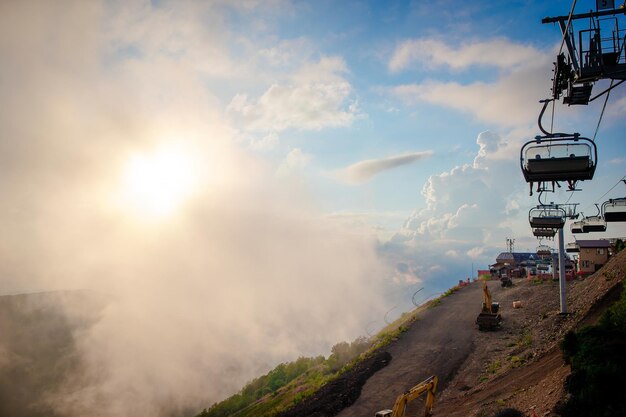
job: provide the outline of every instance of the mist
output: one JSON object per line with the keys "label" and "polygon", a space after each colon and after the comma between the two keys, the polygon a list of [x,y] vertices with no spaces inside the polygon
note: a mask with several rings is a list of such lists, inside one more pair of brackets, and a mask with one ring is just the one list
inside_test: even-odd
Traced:
{"label": "mist", "polygon": [[[0,145],[0,246],[0,293],[83,289],[105,295],[94,324],[72,334],[80,360],[80,368],[67,373],[59,386],[51,387],[43,401],[60,416],[110,416],[147,415],[162,416],[202,409],[236,391],[247,381],[283,361],[328,352],[334,343],[362,335],[371,317],[381,317],[385,310],[379,299],[386,270],[376,254],[374,239],[344,229],[321,214],[301,182],[275,175],[272,165],[233,140],[237,127],[227,123],[220,100],[207,86],[207,79],[218,80],[237,67],[223,48],[229,33],[210,13],[213,4],[202,10],[206,22],[187,18],[201,8],[193,3],[184,12],[158,13],[147,3],[118,4],[112,3],[4,2],[0,7]],[[194,186],[165,212],[151,212],[129,196],[124,171],[133,155],[149,155],[173,145],[187,152]],[[180,32],[192,39],[181,47]],[[184,24],[176,33],[167,25]]]}

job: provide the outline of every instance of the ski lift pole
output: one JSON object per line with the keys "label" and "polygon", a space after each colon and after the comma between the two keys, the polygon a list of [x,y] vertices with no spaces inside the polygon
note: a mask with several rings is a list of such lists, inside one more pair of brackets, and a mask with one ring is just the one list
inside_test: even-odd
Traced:
{"label": "ski lift pole", "polygon": [[560,304],[560,314],[563,315],[567,314],[566,295],[566,283],[565,260],[564,239],[564,235],[563,228],[558,229],[558,245],[559,251],[558,255],[559,275]]}

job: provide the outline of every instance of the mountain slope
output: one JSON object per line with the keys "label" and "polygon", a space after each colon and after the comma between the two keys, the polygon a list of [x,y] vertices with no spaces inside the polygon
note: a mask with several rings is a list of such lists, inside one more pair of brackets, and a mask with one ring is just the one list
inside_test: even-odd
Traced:
{"label": "mountain slope", "polygon": [[[516,279],[514,288],[501,288],[498,281],[491,281],[489,285],[495,301],[500,302],[503,319],[502,328],[494,332],[479,332],[474,323],[482,302],[481,284],[475,283],[435,302],[431,308],[421,311],[412,326],[384,349],[391,354],[391,362],[368,380],[356,402],[335,415],[342,417],[372,416],[379,410],[392,407],[397,396],[432,374],[439,375],[440,383],[433,412],[435,416],[489,416],[506,407],[515,407],[530,415],[533,411],[539,416],[555,415],[552,410],[564,396],[563,384],[570,371],[557,347],[565,333],[572,329],[595,322],[601,313],[619,296],[626,273],[626,251],[612,258],[604,268],[586,279],[567,282],[567,295],[568,315],[559,315],[559,282],[532,282],[525,279]],[[299,406],[299,417],[318,416],[313,411],[325,398],[317,396],[309,409]],[[414,416],[420,413],[421,401],[414,401],[407,410]],[[512,309],[513,301],[522,301],[523,308]]]}

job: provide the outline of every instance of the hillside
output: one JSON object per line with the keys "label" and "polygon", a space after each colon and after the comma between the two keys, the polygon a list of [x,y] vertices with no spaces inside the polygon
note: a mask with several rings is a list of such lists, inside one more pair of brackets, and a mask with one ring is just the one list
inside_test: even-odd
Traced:
{"label": "hillside", "polygon": [[[475,350],[438,398],[436,415],[457,416],[471,416],[492,415],[495,410],[505,407],[515,407],[530,416],[533,411],[539,416],[556,416],[554,409],[565,397],[564,384],[570,370],[564,361],[558,345],[569,330],[595,323],[603,312],[621,295],[626,269],[626,252],[621,252],[613,258],[597,273],[583,280],[568,282],[567,291],[568,316],[559,316],[558,282],[546,282],[538,284],[519,280],[514,288],[497,291],[494,297],[507,309],[503,310],[504,322],[501,331],[490,333],[475,332]],[[515,300],[521,300],[524,307],[520,309],[507,308]]]}
{"label": "hillside", "polygon": [[59,392],[66,376],[80,368],[80,358],[75,343],[75,335],[94,323],[97,319],[99,312],[98,306],[104,306],[104,298],[93,293],[84,291],[60,291],[31,294],[10,295],[0,297],[0,416],[39,417],[56,417],[49,403]]}
{"label": "hillside", "polygon": [[[495,301],[500,302],[503,321],[501,329],[495,332],[479,332],[474,323],[482,298],[480,284],[473,284],[438,300],[416,312],[416,320],[392,342],[381,350],[389,354],[391,359],[387,365],[375,371],[363,386],[357,401],[352,398],[355,385],[360,390],[358,371],[347,371],[342,377],[342,383],[303,400],[291,412],[283,412],[281,416],[338,416],[342,417],[373,416],[376,411],[393,406],[396,396],[431,374],[439,375],[440,383],[433,412],[435,416],[491,416],[501,409],[513,406],[530,416],[533,412],[538,416],[558,416],[555,410],[565,397],[564,382],[571,371],[564,361],[558,345],[568,331],[596,322],[603,311],[620,296],[626,271],[626,251],[611,259],[602,270],[585,279],[568,282],[567,292],[568,315],[559,315],[558,282],[516,279],[514,288],[502,288],[496,280],[489,283]],[[337,403],[337,398],[343,399],[346,407],[338,413],[325,405]],[[512,301],[521,301],[523,308],[512,309]],[[417,416],[419,404],[408,410]]]}
{"label": "hillside", "polygon": [[[564,361],[558,345],[568,331],[597,321],[603,311],[620,295],[626,271],[626,251],[611,259],[603,269],[589,278],[568,282],[568,316],[559,315],[558,282],[534,282],[517,278],[513,288],[502,288],[497,281],[489,281],[494,300],[500,302],[504,322],[497,332],[478,332],[474,322],[482,301],[481,285],[477,283],[449,292],[404,316],[367,344],[362,338],[351,343],[337,343],[330,358],[301,358],[292,363],[279,366],[265,378],[260,377],[243,391],[255,390],[256,401],[244,408],[225,408],[223,415],[243,416],[316,417],[336,416],[349,417],[373,416],[376,411],[391,407],[399,394],[432,374],[438,375],[440,382],[434,409],[434,416],[490,417],[501,408],[514,407],[529,415],[534,411],[537,416],[557,416],[554,410],[564,398],[564,383],[571,369]],[[50,402],[55,396],[63,395],[63,376],[80,367],[80,359],[73,342],[77,333],[98,321],[98,305],[103,306],[106,300],[89,292],[54,292],[0,297],[0,415],[32,417],[52,416]],[[372,346],[364,355],[367,359],[358,363],[348,363],[350,358]],[[420,414],[420,401],[409,406],[410,415]],[[523,308],[512,309],[512,301],[522,301]]]}

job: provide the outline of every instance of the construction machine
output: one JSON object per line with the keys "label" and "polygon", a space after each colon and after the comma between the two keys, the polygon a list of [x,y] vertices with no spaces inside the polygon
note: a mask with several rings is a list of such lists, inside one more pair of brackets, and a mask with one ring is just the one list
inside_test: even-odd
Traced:
{"label": "construction machine", "polygon": [[419,384],[402,394],[398,396],[392,410],[388,409],[379,411],[375,415],[375,417],[404,417],[407,404],[417,398],[426,391],[425,412],[425,417],[428,417],[432,415],[432,410],[434,399],[434,395],[437,387],[438,379],[436,376],[431,376]]}
{"label": "construction machine", "polygon": [[495,302],[492,302],[491,294],[486,281],[483,281],[483,299],[482,310],[475,321],[478,324],[479,330],[483,331],[490,330],[495,330],[500,324],[502,320],[501,316],[499,313],[499,303]]}

